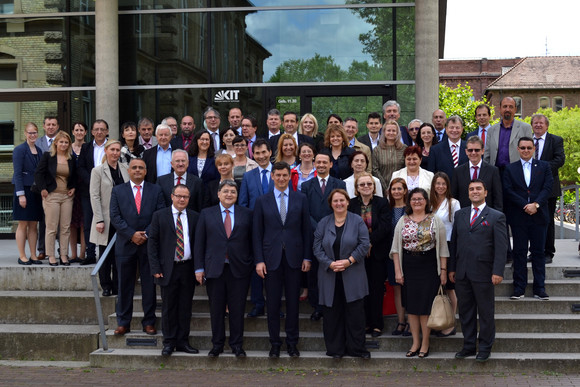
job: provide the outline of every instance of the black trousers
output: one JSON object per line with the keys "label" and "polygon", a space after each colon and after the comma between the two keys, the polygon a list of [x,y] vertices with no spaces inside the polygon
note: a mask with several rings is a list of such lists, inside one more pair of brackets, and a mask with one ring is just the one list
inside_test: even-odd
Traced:
{"label": "black trousers", "polygon": [[323,333],[328,356],[339,355],[346,355],[359,357],[363,354],[368,352],[365,347],[365,324],[364,299],[362,299],[347,303],[345,295],[343,282],[341,273],[337,273],[336,278],[334,295],[332,307],[323,306],[323,311],[324,316],[323,325]]}
{"label": "black trousers", "polygon": [[386,261],[383,259],[379,259],[372,256],[365,259],[365,267],[367,275],[369,290],[369,295],[364,298],[364,305],[366,320],[366,325],[371,329],[378,329],[383,330],[384,326],[383,313],[383,301],[385,289],[386,271]]}
{"label": "black trousers", "polygon": [[[113,245],[112,249],[111,249],[99,271],[99,279],[102,290],[111,290],[115,295],[118,291],[118,274],[116,265],[115,254],[115,246]],[[115,229],[110,225],[109,229],[108,241],[110,241],[115,233]],[[105,251],[107,246],[99,246],[99,258],[100,260]]]}
{"label": "black trousers", "polygon": [[189,338],[192,309],[192,300],[195,288],[195,277],[193,260],[189,259],[180,263],[175,263],[172,271],[171,278],[167,286],[161,286],[162,306],[162,324],[163,342],[164,346],[174,346],[181,347],[185,345],[189,345]]}
{"label": "black trousers", "polygon": [[466,278],[457,281],[455,289],[457,294],[459,314],[464,340],[463,348],[470,350],[476,350],[477,327],[478,321],[477,317],[479,314],[479,350],[485,352],[490,352],[495,339],[494,300],[494,285],[490,282],[475,282],[466,277]]}
{"label": "black trousers", "polygon": [[233,277],[229,264],[225,264],[221,277],[215,278],[208,278],[206,284],[210,307],[210,312],[212,332],[212,345],[223,348],[225,341],[225,311],[227,305],[229,312],[229,327],[230,331],[229,342],[230,348],[241,348],[243,344],[244,322],[244,315],[251,276],[249,272],[246,277],[240,278]]}
{"label": "black trousers", "polygon": [[82,209],[83,213],[83,218],[84,234],[86,246],[86,258],[96,258],[96,245],[90,242],[90,234],[92,223],[93,213],[89,195],[85,196],[81,196]]}
{"label": "black trousers", "polygon": [[549,219],[547,232],[544,252],[545,256],[554,257],[556,249],[555,248],[555,226],[554,215],[556,207],[557,199],[556,197],[552,197],[548,199],[548,205]]}
{"label": "black trousers", "polygon": [[299,337],[299,304],[301,269],[294,269],[289,266],[284,252],[283,254],[280,265],[276,270],[268,270],[265,280],[266,295],[267,317],[270,342],[272,346],[281,346],[282,342],[280,336],[280,311],[282,294],[283,288],[286,301],[286,317],[285,321],[286,345],[297,345]]}
{"label": "black trousers", "polygon": [[138,267],[140,272],[142,295],[142,305],[144,313],[144,317],[142,321],[142,326],[155,325],[156,290],[149,264],[147,254],[147,243],[139,246],[135,254],[128,256],[116,256],[116,260],[119,279],[118,288],[118,294],[116,307],[117,321],[119,326],[129,327],[131,322],[133,309],[133,301],[137,271]]}

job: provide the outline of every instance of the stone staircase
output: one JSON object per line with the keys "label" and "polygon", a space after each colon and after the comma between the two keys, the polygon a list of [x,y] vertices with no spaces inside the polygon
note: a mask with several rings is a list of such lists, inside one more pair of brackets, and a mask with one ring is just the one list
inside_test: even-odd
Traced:
{"label": "stone staircase", "polygon": [[[142,332],[140,321],[142,314],[140,295],[136,295],[131,333],[121,337],[112,335],[117,322],[114,312],[114,298],[101,298],[107,331],[108,352],[102,349],[90,278],[91,267],[48,267],[0,266],[0,359],[35,360],[66,360],[89,361],[91,366],[115,368],[242,369],[329,369],[471,372],[576,372],[580,367],[580,315],[573,306],[580,306],[580,277],[565,277],[567,270],[580,270],[580,260],[575,251],[576,244],[572,241],[557,241],[575,247],[565,259],[558,256],[546,269],[546,289],[551,301],[534,300],[529,292],[523,300],[512,301],[508,298],[512,290],[511,281],[507,280],[496,288],[496,340],[490,360],[482,365],[472,359],[456,360],[453,354],[463,346],[459,323],[457,336],[445,338],[431,337],[430,357],[406,359],[403,354],[410,348],[412,338],[389,335],[397,323],[393,316],[385,317],[385,335],[375,339],[368,336],[366,340],[373,357],[368,361],[346,357],[339,361],[326,357],[322,332],[322,321],[314,322],[308,319],[312,310],[306,302],[300,304],[300,359],[290,359],[283,349],[280,359],[272,360],[268,358],[269,345],[266,318],[246,319],[244,345],[248,358],[236,359],[228,350],[216,360],[208,358],[207,353],[211,347],[211,334],[209,308],[204,287],[196,287],[191,324],[190,343],[201,351],[199,355],[175,353],[167,359],[161,356],[162,340],[160,318],[157,322],[158,336],[149,336]],[[505,278],[511,279],[511,268],[506,267]],[[252,308],[248,301],[247,310]]]}

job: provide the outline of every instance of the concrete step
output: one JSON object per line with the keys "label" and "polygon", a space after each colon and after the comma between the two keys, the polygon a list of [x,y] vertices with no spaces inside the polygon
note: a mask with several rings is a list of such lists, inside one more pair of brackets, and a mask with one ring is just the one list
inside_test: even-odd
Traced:
{"label": "concrete step", "polygon": [[[575,279],[567,278],[566,279],[554,280],[546,280],[545,285],[546,293],[551,296],[575,296],[580,295],[580,278]],[[511,280],[505,280],[500,284],[495,287],[495,296],[509,297],[513,292],[513,281]],[[530,282],[526,290],[525,297],[533,297],[533,290]]]}
{"label": "concrete step", "polygon": [[92,325],[59,325],[37,324],[0,324],[0,357],[4,359],[31,360],[62,360],[87,361],[90,353],[98,348],[98,326]]}
{"label": "concrete step", "polygon": [[569,373],[576,373],[580,367],[580,353],[531,353],[493,352],[488,363],[478,363],[472,358],[461,360],[454,359],[455,352],[433,352],[425,359],[405,358],[403,352],[372,352],[370,360],[346,357],[338,360],[327,357],[323,351],[301,351],[301,358],[289,358],[285,352],[281,352],[281,359],[268,359],[268,351],[247,351],[248,358],[237,359],[231,353],[224,353],[218,358],[208,358],[206,352],[195,355],[176,353],[169,357],[162,357],[159,349],[115,349],[108,353],[98,350],[90,354],[90,363],[92,367],[102,367],[122,369],[159,369],[160,367],[170,369],[213,369],[250,370],[287,369],[291,370],[310,369],[330,370],[337,369],[353,371],[368,370],[422,372],[428,371],[463,372],[506,373],[537,371]]}
{"label": "concrete step", "polygon": [[[43,324],[99,324],[92,291],[80,291],[0,291],[0,309],[2,313],[0,317],[0,323]],[[114,312],[115,308],[115,297],[101,297],[104,318]]]}
{"label": "concrete step", "polygon": [[[576,352],[580,345],[580,333],[534,333],[502,332],[497,334],[493,349],[499,352]],[[139,331],[129,333],[123,336],[115,336],[111,329],[107,333],[108,349],[123,348],[157,348],[160,352],[163,347],[163,338],[161,332],[156,335],[151,336]],[[412,346],[412,338],[386,335],[376,338],[367,335],[366,339],[369,349],[385,352],[405,352]],[[459,331],[456,335],[444,338],[439,338],[434,336],[430,337],[430,350],[437,352],[449,352],[458,351],[462,348],[463,336]],[[245,350],[265,351],[270,349],[268,332],[245,332],[243,345]],[[322,332],[300,332],[300,339],[299,346],[302,351],[325,351],[325,344]],[[189,341],[192,346],[206,353],[212,348],[211,337],[211,331],[191,331]],[[282,337],[286,336],[281,332]],[[226,344],[228,339],[226,335]]]}

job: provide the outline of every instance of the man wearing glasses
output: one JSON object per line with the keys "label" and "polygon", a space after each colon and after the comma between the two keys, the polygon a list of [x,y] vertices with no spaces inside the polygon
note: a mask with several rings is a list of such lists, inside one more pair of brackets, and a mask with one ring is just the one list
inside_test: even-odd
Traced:
{"label": "man wearing glasses", "polygon": [[214,150],[217,152],[220,148],[220,125],[221,121],[219,112],[212,107],[208,107],[204,113],[204,125],[209,134],[213,141],[214,146]]}
{"label": "man wearing glasses", "polygon": [[545,262],[544,249],[549,217],[549,213],[547,204],[552,191],[553,179],[549,163],[534,159],[535,147],[532,137],[521,137],[518,142],[518,151],[520,155],[520,159],[508,165],[505,169],[503,176],[503,186],[506,197],[505,208],[506,217],[511,228],[513,237],[513,281],[514,289],[511,299],[516,300],[523,298],[527,284],[527,276],[526,257],[529,242],[533,276],[533,297],[542,300],[548,300],[549,296],[545,293]]}
{"label": "man wearing glasses", "polygon": [[487,191],[486,204],[498,211],[503,211],[503,199],[501,179],[497,168],[482,160],[484,147],[483,142],[478,136],[472,136],[467,140],[466,147],[466,153],[469,161],[457,167],[454,171],[451,186],[452,196],[458,200],[462,208],[471,205],[468,189],[470,181],[477,179],[484,181]]}

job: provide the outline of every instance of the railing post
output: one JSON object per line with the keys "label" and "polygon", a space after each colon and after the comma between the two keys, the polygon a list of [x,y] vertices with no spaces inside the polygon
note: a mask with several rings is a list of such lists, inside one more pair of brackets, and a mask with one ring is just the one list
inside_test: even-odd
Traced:
{"label": "railing post", "polygon": [[563,192],[562,195],[560,197],[560,239],[564,239],[564,218],[563,214],[564,208],[564,197]]}
{"label": "railing post", "polygon": [[576,241],[580,240],[579,239],[579,202],[578,204],[579,198],[579,186],[576,185],[575,188],[575,231]]}
{"label": "railing post", "polygon": [[115,233],[104,252],[100,257],[91,274],[91,278],[98,320],[99,324],[102,347],[104,352],[111,352],[108,348],[108,344],[106,336],[102,305],[100,300],[99,289],[97,278],[99,271],[111,250],[114,246],[116,240],[117,234]]}

